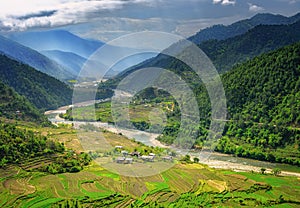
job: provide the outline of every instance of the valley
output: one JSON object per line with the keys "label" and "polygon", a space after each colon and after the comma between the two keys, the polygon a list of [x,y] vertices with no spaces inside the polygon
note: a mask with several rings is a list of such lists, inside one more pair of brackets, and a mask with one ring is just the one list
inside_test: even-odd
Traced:
{"label": "valley", "polygon": [[[246,4],[237,0],[209,2],[209,8],[218,8],[212,18],[194,18],[203,11],[190,7],[194,3],[206,5],[209,1],[188,1],[170,12],[179,3],[175,0],[152,3],[145,1],[63,1],[57,7],[55,2],[30,12],[11,14],[3,8],[0,15],[0,207],[32,208],[131,207],[285,207],[300,207],[300,12],[286,15],[259,12],[269,10],[249,0]],[[234,16],[223,18],[221,14],[243,7],[248,16]],[[183,29],[187,32],[196,28],[198,32],[172,42],[172,37]],[[231,17],[235,22],[226,25],[210,24],[216,20],[228,21]],[[116,26],[117,39],[109,41],[112,25]],[[148,33],[149,28],[159,23],[158,32]],[[300,6],[297,1],[290,1],[288,7]],[[107,48],[97,57],[97,52],[102,47]],[[158,5],[168,13],[157,12]],[[274,0],[275,7],[284,1]],[[169,19],[168,15],[176,15],[176,19]],[[143,6],[139,13],[134,9]],[[130,8],[129,17],[124,11]],[[171,33],[165,33],[166,28],[170,29]],[[167,47],[158,52],[162,45]],[[144,30],[144,24],[150,25]]]}

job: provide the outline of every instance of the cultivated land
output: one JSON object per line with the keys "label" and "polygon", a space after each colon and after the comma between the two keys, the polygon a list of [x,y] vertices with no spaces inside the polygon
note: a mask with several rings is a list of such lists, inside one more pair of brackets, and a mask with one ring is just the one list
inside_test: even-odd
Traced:
{"label": "cultivated land", "polygon": [[[45,158],[40,157],[26,162],[21,166],[10,165],[4,169],[0,169],[1,185],[0,207],[126,207],[155,207],[159,205],[163,207],[237,207],[241,206],[250,207],[258,206],[263,207],[300,207],[299,197],[300,193],[300,178],[294,176],[290,177],[277,176],[252,172],[239,173],[228,170],[216,170],[205,165],[176,160],[172,168],[158,174],[146,177],[128,177],[111,172],[93,162],[83,170],[76,173],[50,174],[37,171],[38,167],[50,162]],[[21,128],[34,129],[51,139],[64,143],[66,147],[78,151],[83,151],[83,148],[75,130],[65,124],[55,129],[51,128],[42,128],[22,123]],[[129,151],[146,149],[158,152],[163,149],[154,150],[141,144],[128,139],[121,135],[101,130],[111,148],[120,144]],[[129,166],[132,164],[120,164],[120,166]],[[87,132],[87,126],[84,131],[89,134],[96,132]],[[104,158],[105,154],[99,157]]]}

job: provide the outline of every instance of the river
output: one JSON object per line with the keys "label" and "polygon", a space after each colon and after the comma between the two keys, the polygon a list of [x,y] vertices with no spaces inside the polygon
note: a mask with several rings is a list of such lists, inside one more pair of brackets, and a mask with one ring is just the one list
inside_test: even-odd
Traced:
{"label": "river", "polygon": [[[281,175],[290,176],[295,176],[300,178],[300,168],[295,166],[284,164],[273,163],[267,162],[244,158],[237,157],[230,155],[213,152],[211,153],[200,153],[203,154],[208,154],[203,158],[208,158],[200,161],[200,162],[209,166],[213,168],[224,169],[228,169],[236,171],[252,171],[259,172],[261,168],[266,168],[266,172],[269,173],[275,168],[281,169]],[[137,141],[139,141],[149,146],[156,146],[166,148],[172,148],[164,145],[155,139],[159,134],[155,134],[137,130],[125,129],[120,129],[113,125],[101,122],[89,122],[89,123],[115,133],[121,133],[128,138],[133,138]],[[58,109],[50,111],[45,112],[45,115],[47,115],[49,120],[54,124],[63,123],[72,124],[76,127],[87,123],[87,122],[77,121],[68,121],[61,118],[59,116],[60,113],[65,113],[70,106],[65,106]],[[190,151],[187,152],[183,150],[179,149],[174,149],[177,153],[183,155],[187,153],[192,157],[199,157],[200,152]],[[89,105],[94,102],[86,102],[83,104]]]}

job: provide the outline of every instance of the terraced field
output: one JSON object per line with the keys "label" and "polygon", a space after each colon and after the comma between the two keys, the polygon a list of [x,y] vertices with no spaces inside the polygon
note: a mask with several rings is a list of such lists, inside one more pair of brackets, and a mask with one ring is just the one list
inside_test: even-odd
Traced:
{"label": "terraced field", "polygon": [[119,176],[115,174],[111,173],[93,163],[83,171],[76,173],[68,173],[53,175],[48,175],[20,170],[18,174],[3,176],[5,170],[1,170],[2,177],[0,191],[1,189],[1,207],[8,207],[12,206],[17,207],[56,207],[70,199],[75,200],[84,207],[88,207],[94,204],[105,204],[112,207],[145,206],[153,207],[159,204],[163,206],[169,205],[175,207],[181,206],[186,207],[199,206],[211,203],[222,205],[244,205],[252,206],[260,205],[289,204],[290,207],[296,207],[300,205],[298,198],[300,195],[300,179],[295,177],[279,177],[268,175],[264,175],[257,173],[237,173],[229,171],[218,171],[199,164],[179,164],[164,173],[149,177],[141,178]]}
{"label": "terraced field", "polygon": [[[268,175],[247,172],[241,173],[225,170],[217,170],[201,164],[185,164],[178,162],[170,169],[158,174],[146,177],[129,177],[111,172],[93,162],[82,171],[75,173],[51,174],[38,172],[36,167],[49,162],[52,158],[41,157],[27,161],[22,166],[9,166],[5,169],[0,169],[0,207],[120,207],[204,207],[238,207],[242,206],[251,207],[266,207],[270,206],[281,207],[300,207],[300,178]],[[52,139],[65,142],[67,147],[80,150],[78,139],[72,129],[65,127],[52,130],[42,129],[38,130],[50,136]],[[126,146],[131,150],[135,148],[146,148],[140,144],[116,134],[104,132],[111,143]]]}

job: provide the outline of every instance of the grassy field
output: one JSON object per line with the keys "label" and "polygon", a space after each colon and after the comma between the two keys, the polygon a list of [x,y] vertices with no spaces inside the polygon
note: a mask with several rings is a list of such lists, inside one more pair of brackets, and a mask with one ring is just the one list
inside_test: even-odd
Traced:
{"label": "grassy field", "polygon": [[[226,170],[216,170],[200,164],[184,164],[177,161],[171,169],[158,174],[146,177],[128,177],[111,172],[93,162],[82,171],[77,173],[66,173],[53,175],[39,172],[34,169],[27,171],[19,167],[11,165],[5,169],[0,170],[1,181],[0,188],[0,207],[155,207],[159,206],[164,207],[238,207],[242,206],[249,207],[300,207],[300,179],[295,177],[282,177],[249,172],[239,173]],[[33,128],[55,140],[65,143],[67,148],[83,151],[80,140],[73,129],[68,125],[54,129],[50,128]],[[104,131],[108,142],[113,146],[122,145],[130,151],[136,149],[149,148],[119,135]]]}

